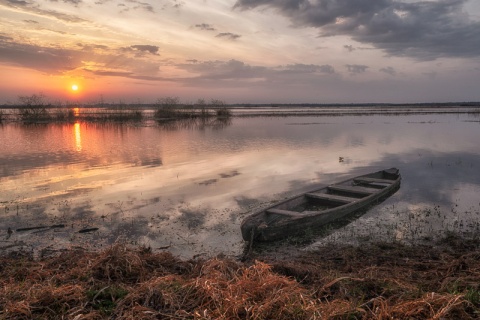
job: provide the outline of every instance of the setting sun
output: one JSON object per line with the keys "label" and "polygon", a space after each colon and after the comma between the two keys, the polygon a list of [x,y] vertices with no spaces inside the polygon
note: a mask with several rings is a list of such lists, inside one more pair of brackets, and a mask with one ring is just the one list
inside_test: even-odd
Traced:
{"label": "setting sun", "polygon": [[77,91],[79,89],[78,85],[75,84],[71,86],[71,88],[73,91]]}

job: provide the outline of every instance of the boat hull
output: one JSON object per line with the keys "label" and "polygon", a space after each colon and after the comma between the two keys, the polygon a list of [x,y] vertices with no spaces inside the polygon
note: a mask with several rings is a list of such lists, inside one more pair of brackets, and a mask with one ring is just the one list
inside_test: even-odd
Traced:
{"label": "boat hull", "polygon": [[283,239],[303,233],[307,230],[315,230],[335,221],[340,220],[358,211],[363,210],[396,192],[400,186],[401,177],[397,168],[391,168],[353,178],[302,194],[298,196],[288,199],[248,216],[241,224],[242,237],[246,241],[273,241]]}

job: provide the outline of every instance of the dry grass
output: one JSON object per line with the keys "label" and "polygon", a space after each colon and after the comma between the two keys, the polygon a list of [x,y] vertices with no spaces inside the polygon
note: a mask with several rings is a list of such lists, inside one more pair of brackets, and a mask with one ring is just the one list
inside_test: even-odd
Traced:
{"label": "dry grass", "polygon": [[440,248],[430,247],[406,247],[398,245],[376,245],[360,248],[347,247],[323,248],[316,252],[282,258],[279,254],[258,253],[245,263],[226,258],[216,258],[205,260],[182,261],[165,252],[153,253],[143,248],[131,248],[119,243],[100,253],[69,252],[35,261],[26,254],[0,258],[0,319],[245,319],[475,319],[480,317],[480,252],[479,248],[460,242],[453,242]]}

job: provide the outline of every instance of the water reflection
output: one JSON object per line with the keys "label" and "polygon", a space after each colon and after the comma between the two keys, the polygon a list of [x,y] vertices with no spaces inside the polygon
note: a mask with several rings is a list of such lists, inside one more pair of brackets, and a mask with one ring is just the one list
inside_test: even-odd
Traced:
{"label": "water reflection", "polygon": [[[422,115],[380,116],[235,118],[228,122],[191,122],[142,126],[80,123],[42,126],[22,126],[7,124],[0,128],[0,182],[2,186],[0,197],[0,212],[4,213],[0,228],[13,230],[27,226],[65,224],[65,228],[47,229],[39,233],[16,231],[9,240],[28,245],[97,247],[106,245],[121,237],[135,243],[145,243],[155,249],[168,247],[174,254],[187,257],[198,254],[239,254],[243,245],[239,230],[240,221],[251,212],[291,195],[344,178],[394,166],[400,168],[403,177],[401,190],[350,225],[326,238],[335,241],[350,238],[360,229],[372,230],[376,227],[398,240],[414,232],[413,222],[422,222],[434,232],[443,228],[471,224],[478,210],[480,147],[477,142],[480,126],[466,115]],[[97,227],[98,231],[82,234],[77,232],[86,227]],[[438,208],[427,216],[423,208]]]}
{"label": "water reflection", "polygon": [[402,186],[398,192],[379,206],[374,208],[360,218],[313,244],[312,248],[330,243],[355,244],[370,240],[383,241],[399,241],[409,244],[440,239],[450,232],[476,238],[480,229],[480,201],[478,197],[480,190],[480,165],[480,152],[462,152],[454,153],[434,152],[430,150],[418,150],[414,152],[389,156],[385,161],[397,161],[402,172]]}
{"label": "water reflection", "polygon": [[212,128],[218,130],[222,129],[232,124],[232,118],[186,118],[188,119],[174,120],[158,120],[157,123],[160,128],[167,130],[197,129],[202,130],[208,128]]}
{"label": "water reflection", "polygon": [[76,151],[78,152],[82,151],[82,144],[81,131],[80,122],[79,124],[78,122],[74,124],[74,128],[75,142]]}

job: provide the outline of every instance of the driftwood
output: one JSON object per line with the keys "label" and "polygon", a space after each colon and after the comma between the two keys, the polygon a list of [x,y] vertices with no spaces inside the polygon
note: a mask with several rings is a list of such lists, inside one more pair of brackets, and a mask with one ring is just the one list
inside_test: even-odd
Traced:
{"label": "driftwood", "polygon": [[34,230],[45,229],[50,229],[63,228],[66,226],[63,224],[55,224],[57,225],[45,226],[40,226],[30,227],[20,228],[16,229],[16,232],[21,232]]}

